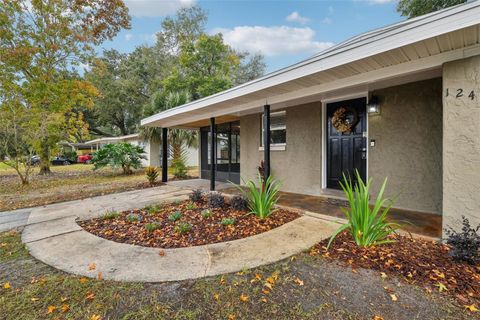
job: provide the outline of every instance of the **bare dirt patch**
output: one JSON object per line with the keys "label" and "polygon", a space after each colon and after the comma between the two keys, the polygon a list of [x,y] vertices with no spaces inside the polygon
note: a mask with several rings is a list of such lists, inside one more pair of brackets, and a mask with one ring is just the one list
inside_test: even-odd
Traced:
{"label": "bare dirt patch", "polygon": [[234,240],[251,236],[268,231],[296,219],[301,215],[297,212],[281,209],[277,210],[267,218],[260,219],[246,211],[234,210],[227,204],[221,208],[210,208],[205,201],[194,204],[188,200],[178,203],[171,203],[145,209],[125,211],[110,219],[104,217],[78,222],[84,229],[100,237],[118,242],[133,244],[149,247],[170,248],[188,247]]}

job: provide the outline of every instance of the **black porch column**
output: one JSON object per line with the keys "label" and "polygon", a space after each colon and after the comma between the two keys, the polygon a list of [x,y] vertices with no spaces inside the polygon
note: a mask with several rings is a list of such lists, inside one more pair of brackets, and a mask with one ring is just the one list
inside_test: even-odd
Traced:
{"label": "black porch column", "polygon": [[215,190],[215,184],[216,162],[216,134],[215,119],[213,116],[210,120],[210,131],[211,137],[210,144],[211,142],[211,147],[210,152],[211,150],[210,159],[211,157],[210,177],[210,190],[213,191]]}
{"label": "black porch column", "polygon": [[167,182],[168,178],[168,129],[166,128],[162,128],[162,182]]}
{"label": "black porch column", "polygon": [[264,173],[265,177],[265,181],[270,175],[270,106],[268,105],[264,105],[263,124],[264,122],[264,139],[263,143],[264,145],[264,167],[265,171]]}

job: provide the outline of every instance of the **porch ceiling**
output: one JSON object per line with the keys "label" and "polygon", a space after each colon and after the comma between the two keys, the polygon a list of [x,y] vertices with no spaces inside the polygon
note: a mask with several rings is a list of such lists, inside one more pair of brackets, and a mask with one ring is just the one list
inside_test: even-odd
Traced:
{"label": "porch ceiling", "polygon": [[199,127],[207,125],[209,117],[219,117],[216,122],[228,119],[235,119],[244,114],[260,112],[263,105],[267,103],[271,105],[272,109],[286,107],[304,102],[326,99],[336,92],[370,91],[382,87],[440,76],[442,63],[480,54],[480,0],[444,10],[365,33],[324,51],[314,57],[250,82],[205,98],[157,114],[142,120],[142,125],[170,127]]}

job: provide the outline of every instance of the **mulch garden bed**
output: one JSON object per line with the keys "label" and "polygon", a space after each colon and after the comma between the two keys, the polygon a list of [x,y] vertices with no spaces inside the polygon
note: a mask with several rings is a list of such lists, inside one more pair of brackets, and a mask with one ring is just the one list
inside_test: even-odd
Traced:
{"label": "mulch garden bed", "polygon": [[408,236],[392,235],[394,243],[365,248],[358,247],[347,232],[342,232],[334,241],[328,251],[326,249],[329,239],[325,240],[312,248],[310,252],[311,255],[322,255],[324,258],[341,261],[355,269],[360,268],[371,269],[380,271],[383,277],[390,275],[399,277],[410,284],[416,284],[424,286],[427,292],[437,291],[455,298],[460,305],[467,308],[480,308],[480,265],[472,265],[463,262],[455,261],[449,256],[449,247],[439,242],[413,238]]}
{"label": "mulch garden bed", "polygon": [[[78,222],[85,230],[98,236],[109,240],[148,247],[169,248],[175,248],[195,246],[228,241],[248,237],[268,231],[296,219],[301,215],[297,212],[281,209],[277,210],[265,219],[260,219],[245,210],[235,210],[227,203],[221,208],[210,208],[206,201],[197,202],[193,207],[191,200],[177,203],[169,203],[142,209],[121,212],[115,217],[108,219],[104,217]],[[209,215],[205,216],[205,210],[210,210]],[[155,230],[147,230],[147,228],[154,226]],[[133,221],[132,217],[138,218],[138,221]]]}

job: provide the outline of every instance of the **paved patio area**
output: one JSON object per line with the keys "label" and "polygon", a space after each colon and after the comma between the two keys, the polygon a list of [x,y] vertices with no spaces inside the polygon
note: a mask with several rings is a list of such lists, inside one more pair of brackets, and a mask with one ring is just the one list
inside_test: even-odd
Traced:
{"label": "paved patio area", "polygon": [[[345,218],[340,208],[347,204],[343,198],[343,194],[340,190],[339,192],[331,192],[323,196],[314,196],[285,192],[280,192],[280,197],[279,204],[287,207],[298,208],[307,211],[338,218]],[[392,208],[389,214],[391,221],[400,223],[405,231],[434,238],[440,238],[442,235],[442,215]],[[201,188],[205,190],[209,190],[210,184],[210,180],[200,179],[191,179],[193,180],[174,181],[168,182],[168,184],[184,188]],[[238,190],[230,184],[221,182],[216,182],[216,190],[229,194],[239,194]]]}
{"label": "paved patio area", "polygon": [[149,248],[110,241],[93,235],[85,231],[76,223],[76,219],[86,219],[100,216],[107,210],[125,210],[144,207],[150,204],[187,199],[190,189],[169,184],[160,187],[114,194],[81,200],[61,203],[42,208],[34,208],[31,212],[22,235],[22,240],[32,256],[45,263],[63,271],[89,277],[98,277],[99,271],[104,279],[123,281],[159,282],[192,279],[239,271],[245,268],[251,268],[275,262],[300,252],[328,237],[339,225],[333,222],[306,215],[273,230],[247,238],[226,242],[194,247],[170,249]]}

